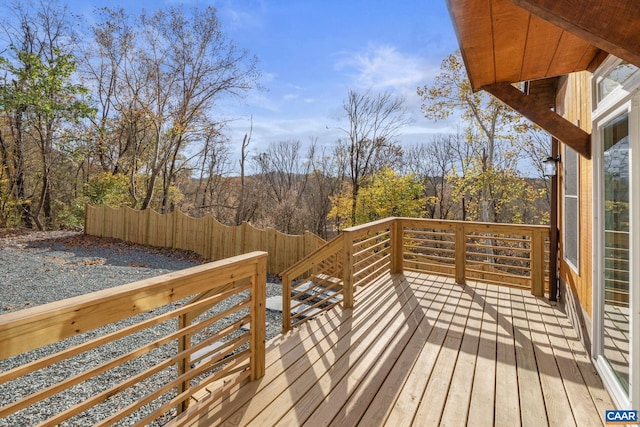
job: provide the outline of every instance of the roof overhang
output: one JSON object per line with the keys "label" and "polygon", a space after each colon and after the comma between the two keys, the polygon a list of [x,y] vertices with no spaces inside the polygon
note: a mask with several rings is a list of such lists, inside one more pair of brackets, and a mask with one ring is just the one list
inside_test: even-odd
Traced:
{"label": "roof overhang", "polygon": [[[526,95],[520,96],[505,88],[504,84],[551,78],[575,72],[594,69],[609,52],[640,67],[640,0],[582,0],[578,2],[551,0],[446,0],[457,35],[471,84],[474,90],[487,90],[564,142],[576,148],[586,157],[590,157],[590,150],[585,151],[584,136],[570,127],[576,127],[571,123],[548,119],[550,88],[543,83],[533,87],[546,90],[546,99],[531,99]],[[564,140],[570,135],[580,135],[579,141]],[[543,108],[548,112],[538,112],[537,108]]]}

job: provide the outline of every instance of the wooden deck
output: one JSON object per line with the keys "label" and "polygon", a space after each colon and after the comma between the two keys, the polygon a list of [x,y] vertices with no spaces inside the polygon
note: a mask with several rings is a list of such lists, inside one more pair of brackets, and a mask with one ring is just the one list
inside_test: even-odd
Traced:
{"label": "wooden deck", "polygon": [[483,284],[456,285],[450,278],[408,273],[402,276],[386,276],[356,294],[354,310],[343,310],[339,307],[293,331],[267,343],[266,375],[258,381],[233,388],[221,402],[210,404],[205,398],[195,403],[172,423],[197,425],[306,426],[324,425],[347,426],[409,426],[465,426],[590,426],[603,425],[604,411],[614,406],[566,316],[543,299],[534,297],[526,291]]}

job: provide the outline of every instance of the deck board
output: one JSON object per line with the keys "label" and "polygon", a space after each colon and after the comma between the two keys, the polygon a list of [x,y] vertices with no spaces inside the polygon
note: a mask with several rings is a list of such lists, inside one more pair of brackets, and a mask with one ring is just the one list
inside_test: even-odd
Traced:
{"label": "deck board", "polygon": [[[520,293],[511,294],[512,318],[515,334],[515,340],[517,371],[520,400],[520,410],[523,427],[549,426],[541,384],[541,379],[536,351],[539,347],[533,340],[535,333],[536,323],[528,320],[525,304]],[[571,424],[552,424],[565,426],[569,427]]]}
{"label": "deck board", "polygon": [[604,410],[614,407],[565,315],[542,299],[521,290],[484,284],[457,285],[449,278],[412,273],[401,276],[387,276],[356,293],[355,309],[342,310],[340,306],[267,344],[266,375],[260,380],[235,387],[219,402],[211,402],[201,395],[186,412],[173,421],[173,425],[225,425],[386,426],[543,425],[603,425]]}
{"label": "deck board", "polygon": [[604,412],[599,413],[598,409],[592,399],[591,394],[582,374],[579,364],[576,360],[567,340],[560,329],[556,327],[554,323],[555,317],[546,318],[540,311],[540,303],[536,304],[535,298],[530,298],[530,303],[528,306],[532,312],[537,313],[541,324],[545,326],[546,334],[549,339],[560,372],[567,398],[571,406],[575,421],[577,426],[590,425],[596,425],[603,422]]}
{"label": "deck board", "polygon": [[[412,417],[415,410],[409,410],[406,408],[417,405],[418,398],[416,389],[422,391],[424,386],[419,382],[423,379],[425,383],[430,376],[433,366],[433,362],[437,357],[446,334],[447,328],[452,316],[443,315],[443,307],[447,301],[452,301],[451,292],[454,286],[449,284],[430,294],[433,302],[423,319],[418,329],[418,333],[414,334],[411,341],[395,364],[393,370],[359,422],[363,425],[374,425],[382,420],[388,420],[392,409],[395,409],[394,417],[402,418],[402,414],[410,412]],[[345,426],[350,424],[340,423]]]}
{"label": "deck board", "polygon": [[463,333],[462,341],[451,381],[442,416],[441,426],[466,426],[467,418],[479,345],[486,287],[484,286],[475,290],[470,301],[472,303]]}
{"label": "deck board", "polygon": [[[498,294],[499,288],[494,286],[488,286],[485,284],[478,284],[477,288],[480,289],[484,288],[485,302],[483,309],[481,330],[473,382],[471,398],[468,413],[468,419],[473,420],[478,425],[489,426],[493,425],[494,415],[495,379],[497,328],[497,319],[490,313],[488,309],[496,306],[498,299]],[[483,310],[485,306],[488,310]]]}
{"label": "deck board", "polygon": [[[395,401],[397,393],[401,389],[407,373],[411,372],[409,364],[413,363],[418,352],[423,346],[425,339],[433,330],[425,313],[431,310],[439,312],[441,303],[436,302],[435,295],[424,292],[418,295],[419,307],[412,312],[407,324],[411,326],[411,332],[401,335],[385,349],[381,357],[373,354],[368,357],[377,358],[370,372],[367,372],[368,368],[367,363],[362,366],[366,373],[358,388],[335,416],[331,425],[347,427],[359,424],[367,425],[369,421],[361,418],[371,408],[370,417],[377,421],[383,417],[379,414],[372,415],[376,409],[391,406],[378,401],[374,403],[375,398],[385,399],[389,401]],[[321,406],[312,417],[314,421],[309,425],[320,425],[324,412]],[[440,291],[448,295],[449,291],[446,287],[441,287]]]}
{"label": "deck board", "polygon": [[518,384],[516,364],[515,345],[513,322],[510,296],[511,290],[500,286],[496,310],[490,307],[486,310],[497,317],[498,326],[497,339],[497,345],[495,406],[498,410],[494,410],[494,421],[496,427],[509,427],[514,425],[514,420],[520,420],[520,398],[518,390]]}
{"label": "deck board", "polygon": [[535,346],[538,369],[538,373],[542,387],[549,425],[575,426],[576,425],[561,377],[548,335],[538,310],[536,298],[530,299],[526,296],[524,305],[531,330],[531,337]]}

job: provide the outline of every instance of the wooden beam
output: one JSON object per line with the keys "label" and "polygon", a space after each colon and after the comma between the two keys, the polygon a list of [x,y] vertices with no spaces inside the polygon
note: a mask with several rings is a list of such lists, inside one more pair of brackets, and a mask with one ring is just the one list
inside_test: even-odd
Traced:
{"label": "wooden beam", "polygon": [[640,67],[640,33],[637,28],[640,23],[640,2],[636,0],[592,0],[570,1],[546,0],[508,0],[512,3],[547,21],[552,23],[563,29],[576,35],[586,41],[635,65]]}
{"label": "wooden beam", "polygon": [[587,159],[591,158],[591,135],[573,124],[531,97],[526,95],[515,87],[508,83],[501,82],[490,85],[487,85],[482,88],[533,122],[540,126],[557,139],[570,146]]}

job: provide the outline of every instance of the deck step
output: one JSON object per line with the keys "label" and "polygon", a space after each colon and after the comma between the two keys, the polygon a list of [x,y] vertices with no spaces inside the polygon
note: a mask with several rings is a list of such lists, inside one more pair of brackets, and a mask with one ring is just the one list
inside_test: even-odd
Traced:
{"label": "deck step", "polygon": [[[266,305],[266,309],[274,311],[282,312],[282,297],[278,296],[267,298]],[[312,307],[311,305],[304,304],[297,306],[291,311],[291,315],[296,315]],[[310,317],[315,315],[321,312],[318,308],[313,308],[303,315],[303,317]]]}
{"label": "deck step", "polygon": [[216,350],[225,344],[224,342],[220,341],[216,341],[210,345],[203,348],[195,352],[191,356],[192,361],[200,357],[207,356],[200,360],[191,364],[192,369],[201,363],[205,363],[213,359],[220,354]]}
{"label": "deck step", "polygon": [[317,294],[317,299],[321,299],[332,298],[326,302],[331,303],[340,302],[342,299],[341,287],[327,290],[325,287],[316,285],[313,281],[308,281],[298,286],[292,290],[292,296],[296,296],[299,299],[305,299],[298,296],[303,295],[307,295],[309,296]]}
{"label": "deck step", "polygon": [[[305,318],[314,316],[323,312],[322,308],[313,307],[314,303],[319,300],[326,300],[326,304],[335,304],[342,301],[341,287],[327,290],[325,287],[318,285],[311,280],[298,285],[291,291],[292,297],[296,297],[291,301],[291,306],[294,307],[290,312],[292,316]],[[272,311],[283,312],[283,304],[282,297],[278,296],[274,296],[266,299],[266,308]],[[326,276],[322,277],[317,277],[320,281],[336,283],[339,279],[332,278]],[[311,304],[301,303],[297,302],[312,297],[315,297],[309,301]]]}
{"label": "deck step", "polygon": [[[322,309],[316,308],[306,304],[301,304],[292,309],[291,314],[293,316],[299,317],[303,318],[312,317],[321,313],[322,313]],[[310,309],[310,310],[303,314],[299,316],[296,316],[308,309]]]}
{"label": "deck step", "polygon": [[266,299],[266,309],[269,310],[278,312],[282,312],[283,310],[283,300],[281,296],[274,296]]}

